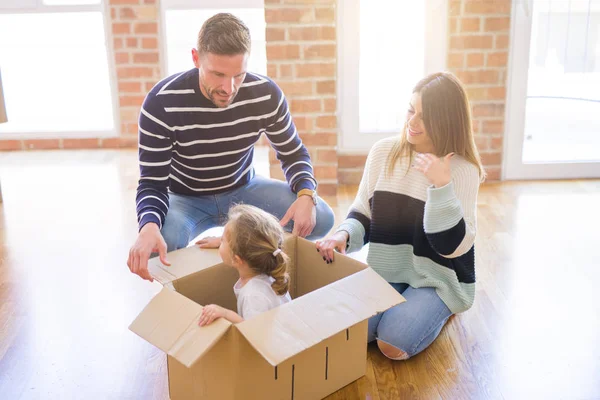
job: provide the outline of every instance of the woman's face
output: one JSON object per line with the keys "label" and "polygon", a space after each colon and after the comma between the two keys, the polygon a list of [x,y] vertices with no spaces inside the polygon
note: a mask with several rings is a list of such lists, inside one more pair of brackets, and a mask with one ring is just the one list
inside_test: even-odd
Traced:
{"label": "woman's face", "polygon": [[412,94],[406,118],[406,133],[408,142],[414,146],[415,151],[422,153],[433,153],[434,151],[432,142],[425,128],[423,120],[421,96],[418,92]]}

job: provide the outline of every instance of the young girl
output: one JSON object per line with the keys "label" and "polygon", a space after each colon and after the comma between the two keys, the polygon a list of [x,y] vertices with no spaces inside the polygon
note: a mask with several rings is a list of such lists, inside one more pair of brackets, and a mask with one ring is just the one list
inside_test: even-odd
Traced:
{"label": "young girl", "polygon": [[234,292],[237,298],[237,313],[214,304],[205,306],[199,322],[200,326],[208,325],[218,318],[222,317],[233,323],[238,323],[283,304],[292,301],[288,292],[289,282],[289,276],[287,271],[288,259],[281,249],[283,241],[283,230],[275,217],[268,213],[256,207],[248,205],[238,205],[231,208],[228,215],[229,220],[225,227],[222,238],[206,238],[196,243],[205,248],[219,248],[219,253],[224,262],[234,267],[239,273],[239,279],[234,286]]}

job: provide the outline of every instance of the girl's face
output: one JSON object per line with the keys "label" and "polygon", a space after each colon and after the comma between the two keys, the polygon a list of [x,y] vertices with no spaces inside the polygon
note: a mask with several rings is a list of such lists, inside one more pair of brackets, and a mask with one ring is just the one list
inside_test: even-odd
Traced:
{"label": "girl's face", "polygon": [[406,133],[408,142],[414,146],[415,151],[422,153],[433,153],[433,144],[426,130],[423,120],[422,105],[420,93],[413,93],[407,112],[406,121]]}
{"label": "girl's face", "polygon": [[229,265],[234,266],[234,261],[233,256],[228,240],[228,236],[230,227],[230,223],[227,223],[225,226],[221,241],[221,244],[219,248],[219,254],[224,262]]}

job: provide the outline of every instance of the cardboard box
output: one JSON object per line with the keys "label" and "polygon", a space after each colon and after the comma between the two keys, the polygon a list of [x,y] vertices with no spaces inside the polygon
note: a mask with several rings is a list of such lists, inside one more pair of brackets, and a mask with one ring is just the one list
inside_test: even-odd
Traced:
{"label": "cardboard box", "polygon": [[166,353],[168,357],[169,391],[172,400],[189,399],[284,399],[288,400],[321,399],[364,375],[366,371],[367,329],[368,318],[404,301],[403,297],[367,265],[338,253],[333,264],[325,264],[311,241],[289,236],[283,246],[291,261],[291,290],[292,301],[234,326],[222,318],[205,327],[197,326],[204,304],[217,304],[236,311],[236,299],[232,288],[238,277],[236,269],[222,263],[217,250],[204,250],[194,246],[169,253],[170,267],[163,266],[157,258],[150,260],[150,273],[165,286],[149,303],[128,328]]}

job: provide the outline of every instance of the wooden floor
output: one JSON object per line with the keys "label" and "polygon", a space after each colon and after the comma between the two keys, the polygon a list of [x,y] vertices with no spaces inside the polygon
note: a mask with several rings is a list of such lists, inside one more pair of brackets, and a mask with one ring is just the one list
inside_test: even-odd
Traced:
{"label": "wooden floor", "polygon": [[[0,399],[168,399],[165,355],[127,330],[127,326],[160,287],[131,275],[126,265],[127,253],[137,234],[134,199],[138,175],[135,151],[95,151],[0,153],[0,179],[4,199],[0,215]],[[370,347],[366,376],[329,397],[333,399],[600,399],[600,180],[576,181],[504,183],[482,186],[479,198],[477,249],[477,295],[473,309],[452,318],[430,349],[406,362],[391,362]],[[357,189],[343,187],[338,199],[332,199],[339,223]]]}

